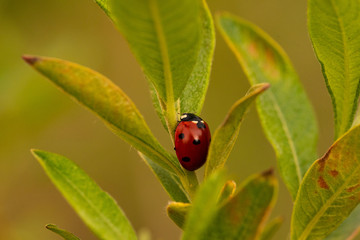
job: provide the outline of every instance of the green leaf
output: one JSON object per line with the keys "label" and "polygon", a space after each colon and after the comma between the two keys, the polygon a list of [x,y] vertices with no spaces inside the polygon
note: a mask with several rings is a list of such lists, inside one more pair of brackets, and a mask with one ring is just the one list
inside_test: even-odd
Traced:
{"label": "green leaf", "polygon": [[177,202],[170,202],[166,208],[168,216],[172,219],[175,224],[182,229],[183,229],[188,213],[191,208],[191,204],[187,203]]}
{"label": "green leaf", "polygon": [[291,226],[292,230],[291,235],[291,240],[316,239],[323,239],[345,220],[360,201],[360,126],[357,126],[345,134],[344,136],[334,143],[325,155],[314,163],[306,174],[300,187],[299,193],[295,202]]}
{"label": "green leaf", "polygon": [[[179,113],[193,113],[200,115],[202,107],[204,102],[207,89],[209,81],[212,60],[215,44],[215,36],[213,22],[211,14],[205,1],[203,1],[202,11],[201,14],[203,27],[202,32],[201,47],[197,59],[196,64],[184,89],[180,97],[179,105],[177,111]],[[158,99],[158,96],[152,84],[150,84],[153,102],[156,110],[165,128],[167,128],[162,109],[165,109],[165,104],[160,102],[162,101]]]}
{"label": "green leaf", "polygon": [[185,0],[181,1],[171,0],[137,0],[130,2],[123,0],[115,0],[110,1],[111,17],[117,27],[128,42],[132,51],[140,64],[145,74],[149,80],[154,86],[160,101],[164,102],[165,107],[163,110],[170,134],[175,128],[177,119],[176,114],[175,103],[182,93],[186,86],[197,63],[204,32],[203,27],[204,17],[204,13],[201,0]]}
{"label": "green leaf", "polygon": [[221,32],[231,49],[235,54],[249,79],[250,83],[253,84],[264,82],[270,83],[271,88],[263,94],[257,100],[257,107],[263,128],[266,135],[275,150],[281,175],[294,200],[303,176],[311,164],[317,157],[316,153],[318,133],[314,112],[295,71],[288,57],[278,44],[259,28],[254,25],[229,14],[222,14],[217,17],[217,22]]}
{"label": "green leaf", "polygon": [[358,205],[352,212],[349,217],[344,220],[339,227],[334,230],[330,235],[325,238],[325,240],[345,240],[343,239],[349,240],[356,239],[357,234],[359,234],[360,228],[360,206]]}
{"label": "green leaf", "polygon": [[208,86],[210,75],[213,56],[215,45],[215,32],[213,24],[213,20],[209,9],[207,5],[205,0],[203,0],[201,8],[201,21],[202,25],[201,34],[201,41],[199,53],[198,52],[196,63],[192,71],[188,81],[184,89],[181,94],[180,99],[180,113],[195,113],[199,115],[201,111],[205,98],[206,93]]}
{"label": "green leaf", "polygon": [[141,153],[139,151],[139,155],[150,168],[161,183],[173,201],[186,203],[190,202],[190,200],[178,176],[174,175],[160,167],[150,159]]}
{"label": "green leaf", "polygon": [[335,119],[335,138],[337,139],[351,127],[357,107],[358,103],[360,88],[360,37],[359,33],[360,29],[360,1],[356,0],[348,0],[344,1],[334,0],[309,0],[308,5],[308,25],[311,39],[318,59],[321,64],[327,87],[332,99]]}
{"label": "green leaf", "polygon": [[253,86],[244,97],[237,101],[231,108],[224,121],[216,130],[212,138],[212,141],[210,146],[205,169],[205,177],[211,176],[211,173],[223,167],[233,147],[238,136],[242,120],[247,110],[251,103],[255,100],[258,95],[262,93],[269,88],[269,84],[264,83],[262,84],[258,84]]}
{"label": "green leaf", "polygon": [[57,226],[52,224],[48,224],[47,226],[46,224],[46,228],[62,237],[66,240],[79,240],[81,239],[77,237],[73,234],[57,227]]}
{"label": "green leaf", "polygon": [[195,190],[197,185],[197,181],[195,173],[184,170],[180,165],[176,157],[168,153],[160,144],[153,135],[142,116],[134,104],[118,86],[102,75],[90,69],[77,64],[58,59],[41,57],[23,56],[24,60],[45,76],[61,89],[77,100],[80,103],[97,114],[104,121],[106,125],[118,135],[145,155],[154,162],[171,173],[177,175],[180,179],[185,189],[191,195]]}
{"label": "green leaf", "polygon": [[[216,197],[219,193],[218,189],[214,188],[214,193],[204,193],[199,191],[199,195],[195,200],[187,222],[183,239],[185,240],[192,239],[196,240],[207,239],[220,239],[235,240],[239,239],[244,240],[258,238],[265,222],[275,202],[277,191],[277,182],[272,171],[268,171],[262,174],[254,176],[248,179],[240,188],[239,192],[224,204],[216,205]],[[208,198],[212,202],[211,206],[208,206]]]}
{"label": "green leaf", "polygon": [[281,226],[284,220],[282,217],[278,217],[274,219],[267,224],[264,229],[261,233],[259,240],[268,240],[272,239]]}
{"label": "green leaf", "polygon": [[218,204],[219,195],[225,183],[225,176],[222,171],[218,171],[212,175],[202,183],[196,193],[191,210],[188,215],[184,228],[183,240],[200,240],[202,235],[208,230],[208,225],[209,225],[219,209]]}
{"label": "green leaf", "polygon": [[77,64],[58,59],[41,57],[27,56],[22,57],[33,67],[45,76],[61,89],[77,100],[80,103],[97,114],[114,132],[126,141],[162,167],[173,173],[183,174],[183,171],[177,160],[170,156],[157,141],[150,130],[142,116],[134,104],[118,86],[102,75],[90,69]]}
{"label": "green leaf", "polygon": [[42,166],[49,177],[62,194],[82,219],[97,236],[101,239],[112,240],[110,239],[123,240],[137,239],[134,230],[123,212],[114,199],[100,188],[88,175],[70,160],[62,156],[53,153],[37,150],[32,150],[33,154]]}

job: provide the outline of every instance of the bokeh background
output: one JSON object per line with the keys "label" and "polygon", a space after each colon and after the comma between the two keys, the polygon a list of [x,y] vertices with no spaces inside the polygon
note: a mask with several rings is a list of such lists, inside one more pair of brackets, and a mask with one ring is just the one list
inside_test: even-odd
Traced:
{"label": "bokeh background", "polygon": [[[83,239],[96,239],[70,207],[49,180],[37,162],[29,153],[29,148],[37,148],[65,155],[79,165],[117,200],[138,232],[150,233],[154,239],[163,240],[179,239],[180,231],[167,217],[165,207],[170,199],[133,148],[110,132],[94,115],[75,103],[22,61],[21,54],[31,54],[63,58],[92,68],[106,75],[122,88],[136,104],[156,136],[167,148],[171,149],[170,139],[160,123],[152,106],[146,80],[126,43],[99,7],[92,0],[31,0],[0,0],[0,240],[60,239],[44,228],[45,224],[52,223],[75,233]],[[224,10],[236,14],[257,24],[272,36],[288,53],[313,104],[319,124],[319,155],[323,154],[330,145],[333,138],[333,116],[330,98],[327,92],[320,68],[312,49],[306,26],[306,1],[268,0],[228,0],[224,1],[208,0],[212,13]],[[210,83],[202,115],[213,130],[220,124],[231,105],[246,93],[249,85],[235,58],[217,31],[217,42]],[[254,105],[242,125],[239,138],[227,164],[230,173],[238,183],[250,175],[276,166],[275,155],[262,132]],[[272,216],[283,215],[285,222],[275,239],[285,239],[288,233],[292,203],[288,192],[280,180],[279,198]]]}

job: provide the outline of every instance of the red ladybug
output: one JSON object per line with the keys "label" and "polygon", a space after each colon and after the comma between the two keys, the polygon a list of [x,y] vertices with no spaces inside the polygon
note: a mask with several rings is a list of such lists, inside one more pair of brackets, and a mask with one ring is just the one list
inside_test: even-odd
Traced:
{"label": "red ladybug", "polygon": [[191,113],[185,113],[180,116],[181,121],[177,125],[175,133],[175,148],[178,160],[184,168],[190,171],[193,171],[199,168],[205,163],[211,138],[210,131],[208,126],[206,122],[196,115]]}

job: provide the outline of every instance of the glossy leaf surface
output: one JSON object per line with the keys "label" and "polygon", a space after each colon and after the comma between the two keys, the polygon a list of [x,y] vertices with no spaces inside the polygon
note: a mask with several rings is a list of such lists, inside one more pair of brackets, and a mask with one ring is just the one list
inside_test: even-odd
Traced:
{"label": "glossy leaf surface", "polygon": [[291,240],[318,239],[323,239],[341,224],[350,214],[360,201],[360,125],[347,132],[342,138],[335,142],[325,155],[313,164],[305,176],[300,188],[298,196],[294,206],[291,226],[292,230],[291,235]]}
{"label": "glossy leaf surface", "polygon": [[222,34],[239,61],[251,84],[266,82],[270,84],[271,88],[259,97],[257,101],[257,107],[263,128],[267,137],[275,150],[281,175],[294,200],[303,176],[311,164],[317,157],[316,151],[318,132],[314,113],[312,108],[295,71],[288,57],[278,44],[259,28],[252,24],[229,14],[220,14],[217,19],[218,25]]}
{"label": "glossy leaf surface", "polygon": [[211,173],[223,167],[225,163],[228,158],[238,136],[242,120],[247,110],[251,103],[255,100],[258,95],[262,93],[269,88],[269,84],[264,83],[262,84],[254,85],[248,92],[245,96],[236,102],[231,108],[224,121],[216,130],[212,138],[207,159],[205,171],[205,177],[211,176]]}
{"label": "glossy leaf surface", "polygon": [[36,150],[31,151],[44,169],[46,173],[65,198],[91,230],[101,239],[112,240],[126,240],[137,239],[134,231],[124,213],[113,198],[109,194],[105,192],[82,170],[70,160],[62,156],[52,153]]}
{"label": "glossy leaf surface", "polygon": [[360,1],[356,0],[348,0],[344,1],[338,0],[308,0],[308,23],[310,35],[317,57],[321,65],[326,82],[327,87],[332,99],[335,118],[335,138],[337,139],[351,127],[358,104],[360,88],[360,14]]}

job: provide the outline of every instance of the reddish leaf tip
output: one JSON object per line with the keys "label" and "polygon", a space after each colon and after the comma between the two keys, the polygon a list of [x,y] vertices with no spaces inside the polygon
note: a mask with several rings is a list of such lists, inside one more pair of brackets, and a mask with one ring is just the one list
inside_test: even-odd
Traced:
{"label": "reddish leaf tip", "polygon": [[264,177],[270,177],[274,175],[274,170],[275,169],[271,168],[268,170],[264,171],[261,175]]}
{"label": "reddish leaf tip", "polygon": [[28,64],[33,65],[40,59],[37,57],[32,56],[28,55],[24,55],[22,56],[23,60],[25,60]]}

